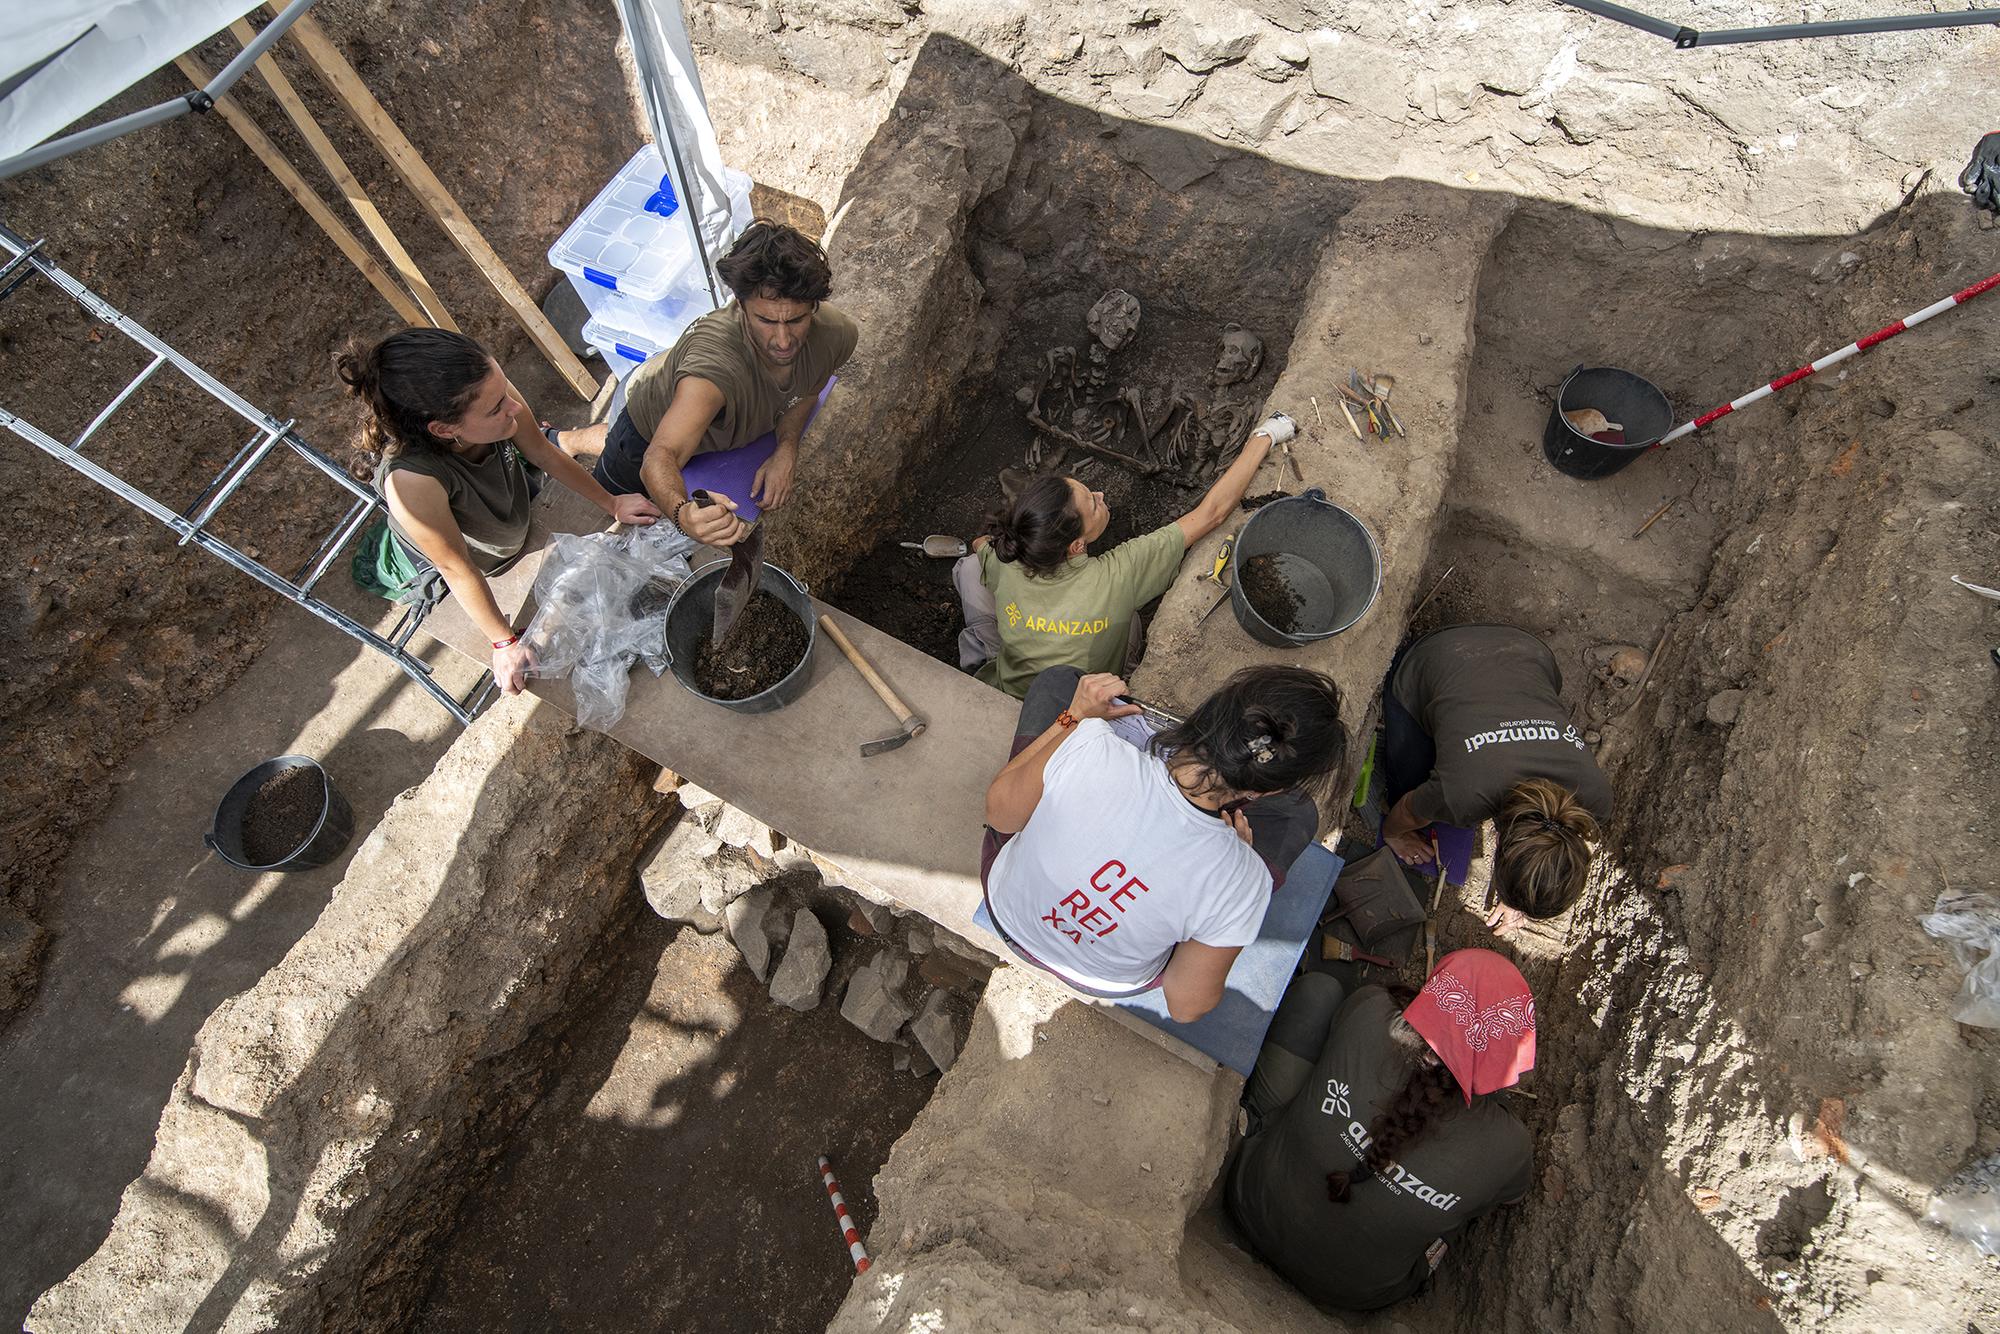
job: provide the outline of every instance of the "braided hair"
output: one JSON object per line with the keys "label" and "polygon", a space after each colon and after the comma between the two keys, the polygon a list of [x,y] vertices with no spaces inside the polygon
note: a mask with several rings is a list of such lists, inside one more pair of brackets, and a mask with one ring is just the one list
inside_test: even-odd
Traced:
{"label": "braided hair", "polygon": [[1331,1172],[1325,1177],[1329,1200],[1337,1204],[1348,1203],[1353,1185],[1385,1171],[1403,1151],[1420,1140],[1439,1116],[1464,1102],[1459,1083],[1400,1012],[1414,997],[1414,992],[1405,987],[1391,987],[1399,1008],[1390,1023],[1389,1033],[1398,1055],[1412,1064],[1407,1078],[1389,1105],[1377,1114],[1369,1128],[1370,1140],[1361,1164],[1353,1170]]}
{"label": "braided hair", "polygon": [[1148,744],[1153,755],[1196,762],[1204,772],[1197,793],[1210,793],[1224,788],[1247,794],[1301,790],[1323,804],[1345,759],[1345,734],[1340,718],[1340,695],[1334,680],[1322,673],[1294,666],[1260,666],[1238,670],[1182,723],[1157,733]]}

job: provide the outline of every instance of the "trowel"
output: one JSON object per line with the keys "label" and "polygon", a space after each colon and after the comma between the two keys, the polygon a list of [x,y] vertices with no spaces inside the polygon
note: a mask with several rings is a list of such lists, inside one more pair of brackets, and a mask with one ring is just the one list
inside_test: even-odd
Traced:
{"label": "trowel", "polygon": [[933,534],[925,537],[921,542],[898,542],[899,547],[920,551],[927,557],[943,559],[963,557],[968,553],[969,547],[966,541],[947,535]]}
{"label": "trowel", "polygon": [[[730,562],[717,587],[714,597],[711,643],[722,643],[760,582],[764,563],[762,550],[764,534],[760,520],[750,524],[748,533],[730,548]],[[708,491],[697,489],[690,493],[690,498],[706,508],[717,502]]]}

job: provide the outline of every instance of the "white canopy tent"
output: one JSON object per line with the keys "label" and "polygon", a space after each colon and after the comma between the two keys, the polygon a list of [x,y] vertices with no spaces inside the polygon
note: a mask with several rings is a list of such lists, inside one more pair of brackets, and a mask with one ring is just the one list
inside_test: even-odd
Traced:
{"label": "white canopy tent", "polygon": [[[294,0],[245,52],[202,90],[60,139],[59,132],[260,6],[253,0],[39,0],[35,3],[0,4],[0,179],[192,111],[206,111],[313,1]],[[683,188],[684,211],[705,266],[729,239],[732,224],[717,141],[677,0],[616,0],[629,39],[654,137]]]}

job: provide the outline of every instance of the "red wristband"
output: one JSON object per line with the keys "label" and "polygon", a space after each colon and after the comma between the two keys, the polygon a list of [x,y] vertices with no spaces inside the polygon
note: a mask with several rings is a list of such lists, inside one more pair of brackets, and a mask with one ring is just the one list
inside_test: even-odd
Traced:
{"label": "red wristband", "polygon": [[1056,721],[1057,725],[1065,730],[1073,728],[1080,722],[1069,709],[1064,709],[1059,715]]}
{"label": "red wristband", "polygon": [[493,641],[491,646],[496,651],[510,647],[520,642],[521,635],[517,634],[501,641]]}

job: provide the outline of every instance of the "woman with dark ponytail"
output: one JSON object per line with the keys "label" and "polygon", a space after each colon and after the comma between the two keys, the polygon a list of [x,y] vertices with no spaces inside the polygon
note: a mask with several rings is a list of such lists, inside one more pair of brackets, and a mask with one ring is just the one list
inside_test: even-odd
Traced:
{"label": "woman with dark ponytail", "polygon": [[1494,880],[1498,901],[1487,922],[1503,935],[1529,919],[1546,919],[1568,910],[1586,887],[1594,844],[1613,807],[1610,786],[1561,700],[1561,674],[1550,648],[1529,632],[1506,625],[1470,624],[1441,629],[1413,643],[1398,656],[1385,687],[1383,769],[1389,805],[1382,835],[1403,862],[1421,866],[1434,852],[1422,830],[1433,823],[1468,828],[1494,819],[1497,836]]}
{"label": "woman with dark ponytail", "polygon": [[1085,673],[1129,670],[1136,655],[1139,608],[1162,595],[1174,580],[1183,554],[1234,515],[1256,472],[1274,444],[1289,440],[1296,431],[1290,418],[1277,413],[1257,427],[1234,460],[1192,510],[1172,522],[1093,557],[1088,546],[1104,534],[1112,517],[1103,495],[1074,478],[1050,472],[1032,478],[1016,490],[953,570],[967,625],[960,637],[960,665],[1006,692],[1022,698],[1039,673],[1056,666],[1072,666]]}
{"label": "woman with dark ponytail", "polygon": [[1228,1178],[1226,1205],[1257,1253],[1318,1305],[1343,1310],[1373,1310],[1410,1296],[1435,1272],[1447,1249],[1476,1217],[1525,1197],[1533,1182],[1532,1138],[1524,1126],[1489,1095],[1516,1083],[1535,1061],[1535,1002],[1518,970],[1499,954],[1474,948],[1445,955],[1419,993],[1365,986],[1349,998],[1329,975],[1308,972],[1287,989],[1242,1099],[1250,1124]]}
{"label": "woman with dark ponytail", "polygon": [[1171,1016],[1189,1023],[1220,1001],[1229,969],[1241,948],[1256,938],[1274,885],[1318,831],[1318,810],[1346,754],[1338,690],[1331,678],[1303,668],[1271,666],[1242,669],[1183,720],[1139,743],[1120,735],[1108,722],[1139,713],[1118,677],[1055,667],[1039,676],[1024,702],[1011,759],[988,788],[984,876],[987,912],[1002,939],[1022,958],[1088,995],[1122,996],[1160,987]]}
{"label": "woman with dark ponytail", "polygon": [[492,641],[494,680],[507,695],[520,691],[533,656],[496,604],[486,578],[517,556],[527,536],[531,487],[522,457],[620,522],[646,526],[660,513],[643,495],[613,496],[541,432],[533,415],[497,364],[476,341],[455,331],[410,327],[367,347],[356,342],[336,357],[336,373],[365,410],[359,447],[373,458],[369,469],[390,523],[376,551],[364,551],[381,590],[405,600],[417,595],[414,585],[433,567],[470,617]]}

